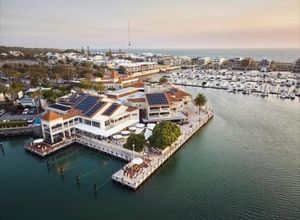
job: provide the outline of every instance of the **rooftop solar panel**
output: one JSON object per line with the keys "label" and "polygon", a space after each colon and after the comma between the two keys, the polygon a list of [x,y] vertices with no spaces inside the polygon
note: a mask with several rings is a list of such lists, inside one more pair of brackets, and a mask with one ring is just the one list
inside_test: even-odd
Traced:
{"label": "rooftop solar panel", "polygon": [[97,102],[99,98],[94,96],[88,96],[86,97],[74,107],[80,110],[84,113],[85,113],[94,106]]}
{"label": "rooftop solar panel", "polygon": [[108,116],[112,115],[112,114],[120,105],[116,103],[113,103],[109,108],[105,110],[102,114]]}
{"label": "rooftop solar panel", "polygon": [[86,96],[85,94],[75,94],[69,98],[68,103],[73,106],[77,105],[79,102],[83,100]]}
{"label": "rooftop solar panel", "polygon": [[164,93],[154,93],[150,94],[146,94],[147,102],[148,100],[149,105],[165,105],[169,104],[168,99],[166,97]]}
{"label": "rooftop solar panel", "polygon": [[65,111],[69,110],[71,107],[63,105],[57,104],[53,104],[48,106],[49,108],[53,108],[58,110]]}
{"label": "rooftop solar panel", "polygon": [[106,103],[104,102],[100,102],[102,101],[98,102],[91,108],[85,113],[85,116],[89,117],[91,116],[97,111],[103,107]]}

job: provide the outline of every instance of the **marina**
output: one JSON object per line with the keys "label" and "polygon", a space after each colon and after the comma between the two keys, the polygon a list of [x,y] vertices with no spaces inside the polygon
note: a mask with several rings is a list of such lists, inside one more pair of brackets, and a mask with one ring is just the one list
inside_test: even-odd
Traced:
{"label": "marina", "polygon": [[177,85],[181,85],[197,87],[219,89],[228,91],[229,93],[233,93],[240,92],[244,94],[248,95],[252,93],[261,95],[262,97],[266,97],[270,94],[276,95],[283,99],[288,99],[293,100],[300,95],[300,89],[299,73],[283,72],[272,72],[250,71],[219,70],[183,70],[178,72],[174,72],[166,75],[167,78],[173,83]]}
{"label": "marina", "polygon": [[[203,91],[210,101],[210,105],[214,110],[214,118],[205,126],[197,132],[159,169],[134,193],[126,187],[121,187],[112,180],[112,175],[122,169],[128,162],[121,159],[115,159],[100,152],[75,143],[68,147],[49,155],[43,159],[34,156],[30,153],[24,153],[24,145],[33,140],[27,136],[1,138],[5,155],[0,154],[0,184],[1,210],[0,215],[2,219],[17,219],[21,216],[27,219],[39,219],[43,215],[46,220],[63,218],[67,219],[82,218],[97,219],[100,215],[104,219],[139,219],[142,215],[144,219],[182,219],[192,212],[200,218],[209,218],[225,219],[242,218],[241,213],[250,212],[249,216],[258,219],[268,218],[277,219],[283,218],[296,219],[299,214],[297,206],[300,191],[298,186],[299,172],[298,163],[299,153],[298,149],[299,141],[298,135],[299,103],[280,99],[270,95],[268,99],[263,99],[257,96],[244,97],[240,92],[235,95],[219,90],[205,89],[194,87],[185,87],[186,91],[194,95]],[[76,175],[87,175],[81,178],[78,187],[75,179]],[[235,212],[228,209],[227,205],[229,200]],[[97,183],[97,195],[94,194],[94,183]],[[35,205],[43,200],[39,210]],[[64,170],[64,177],[60,173],[61,166]],[[82,204],[88,204],[88,208],[82,208]],[[48,159],[50,165],[48,170],[46,164]],[[270,193],[279,189],[281,193]],[[18,202],[14,199],[14,195],[18,195]],[[62,211],[49,212],[49,209]],[[156,208],[155,213],[149,206]],[[57,200],[65,202],[58,204]],[[162,201],[159,206],[157,201]],[[136,207],[133,212],[132,206]]]}

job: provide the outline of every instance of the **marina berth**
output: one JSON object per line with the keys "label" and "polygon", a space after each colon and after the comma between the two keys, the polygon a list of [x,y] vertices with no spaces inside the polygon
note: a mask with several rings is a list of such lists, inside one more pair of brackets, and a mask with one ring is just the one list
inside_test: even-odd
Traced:
{"label": "marina berth", "polygon": [[[268,72],[256,70],[243,71],[235,70],[196,69],[189,69],[187,70],[183,70],[170,73],[166,76],[170,82],[176,85],[199,87],[226,90],[231,93],[241,92],[244,94],[258,94],[263,97],[267,97],[271,94],[284,97],[293,100],[298,96],[300,96],[300,88],[299,73],[295,72],[279,71]],[[284,88],[286,95],[281,94]]]}

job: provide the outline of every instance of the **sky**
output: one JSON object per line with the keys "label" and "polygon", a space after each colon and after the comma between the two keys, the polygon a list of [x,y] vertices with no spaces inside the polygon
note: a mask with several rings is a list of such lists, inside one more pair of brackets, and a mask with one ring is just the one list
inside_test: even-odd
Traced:
{"label": "sky", "polygon": [[1,14],[0,45],[34,47],[71,48],[79,48],[88,46],[92,48],[128,48],[128,21],[130,21],[130,28],[132,48],[272,48],[300,48],[300,0],[171,0],[34,0],[1,0]]}

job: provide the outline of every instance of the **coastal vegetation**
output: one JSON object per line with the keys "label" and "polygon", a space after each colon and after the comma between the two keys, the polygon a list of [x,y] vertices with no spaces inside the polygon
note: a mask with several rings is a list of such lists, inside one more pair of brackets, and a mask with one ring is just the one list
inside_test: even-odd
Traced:
{"label": "coastal vegetation", "polygon": [[104,67],[91,64],[92,63],[84,63],[71,65],[67,64],[61,63],[50,65],[38,64],[34,64],[30,65],[22,63],[8,63],[10,64],[5,64],[0,67],[0,72],[4,74],[4,76],[8,78],[12,81],[19,81],[22,79],[29,79],[31,86],[36,86],[43,85],[45,82],[61,80],[72,80],[75,78],[85,78],[90,79],[96,77],[103,77],[105,69]]}
{"label": "coastal vegetation", "polygon": [[198,106],[199,108],[199,112],[200,114],[200,110],[204,105],[205,107],[205,105],[207,102],[206,96],[202,93],[199,93],[194,99],[194,104]]}
{"label": "coastal vegetation", "polygon": [[169,82],[168,81],[168,79],[164,76],[160,78],[159,83],[162,84]]}
{"label": "coastal vegetation", "polygon": [[0,121],[0,128],[15,127],[22,127],[28,125],[27,121],[21,120],[18,120],[14,121]]}
{"label": "coastal vegetation", "polygon": [[98,92],[100,93],[104,91],[104,87],[102,83],[100,82],[93,82],[89,80],[82,80],[80,84],[80,88],[85,89],[93,89]]}
{"label": "coastal vegetation", "polygon": [[151,145],[162,150],[174,143],[178,138],[181,134],[180,128],[174,123],[167,121],[163,122],[162,122],[155,126],[155,127],[153,130],[152,136],[150,136],[149,140]]}
{"label": "coastal vegetation", "polygon": [[145,136],[142,134],[133,134],[135,133],[131,134],[130,135],[127,140],[128,141],[124,144],[124,148],[131,150],[135,149],[134,150],[138,152],[142,152],[144,148],[146,143]]}

